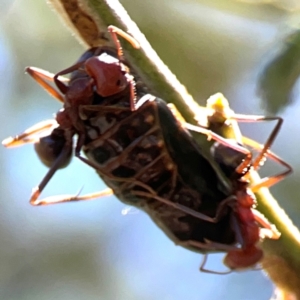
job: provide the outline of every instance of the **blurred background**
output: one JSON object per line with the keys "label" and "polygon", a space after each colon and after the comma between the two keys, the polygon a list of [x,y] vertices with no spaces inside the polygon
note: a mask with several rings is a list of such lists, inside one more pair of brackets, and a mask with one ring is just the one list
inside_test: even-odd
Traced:
{"label": "blurred background", "polygon": [[[47,170],[40,162],[31,145],[9,150],[0,147],[0,185],[1,189],[0,214],[0,300],[99,299],[112,300],[119,299],[134,300],[229,299],[258,300],[269,299],[273,292],[273,285],[262,271],[249,271],[225,276],[204,274],[198,271],[202,256],[175,246],[150,220],[143,212],[128,208],[114,197],[108,197],[95,201],[44,207],[31,207],[28,202],[32,188],[40,182]],[[300,86],[297,80],[300,70],[299,1],[265,1],[195,0],[147,0],[143,1],[123,0],[123,4],[165,62],[203,106],[208,96],[220,91],[229,99],[231,106],[236,112],[248,114],[280,114],[286,121],[272,149],[294,166],[294,174],[270,190],[298,227],[300,226],[299,181],[299,142]],[[41,89],[24,71],[25,66],[36,66],[54,73],[73,64],[84,50],[43,0],[0,0],[0,86],[1,118],[0,139],[19,133],[37,122],[51,118],[61,105]],[[77,192],[84,185],[84,192],[98,191],[105,187],[92,169],[74,159],[69,167],[57,173],[45,190],[44,196]],[[255,124],[242,127],[244,133],[263,142],[274,124]],[[210,255],[208,267],[222,271],[222,255]],[[279,168],[271,164],[262,169],[263,174],[274,174]]]}

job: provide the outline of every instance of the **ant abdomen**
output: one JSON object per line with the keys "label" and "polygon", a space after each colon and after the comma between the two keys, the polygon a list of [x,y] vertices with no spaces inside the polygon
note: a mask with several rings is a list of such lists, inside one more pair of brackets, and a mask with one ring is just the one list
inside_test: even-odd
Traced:
{"label": "ant abdomen", "polygon": [[[60,155],[66,144],[66,140],[64,134],[64,130],[60,129],[61,128],[57,128],[52,131],[50,135],[46,136],[40,138],[38,142],[34,144],[35,151],[37,152],[39,158],[43,164],[50,168],[53,165]],[[70,153],[64,159],[59,162],[58,168],[64,168],[69,164],[72,157],[72,147],[70,147]]]}

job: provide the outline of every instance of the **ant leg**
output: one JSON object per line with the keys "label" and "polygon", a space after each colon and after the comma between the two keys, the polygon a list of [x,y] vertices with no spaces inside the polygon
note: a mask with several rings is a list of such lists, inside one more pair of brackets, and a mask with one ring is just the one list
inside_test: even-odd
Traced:
{"label": "ant leg", "polygon": [[30,204],[34,205],[38,205],[41,200],[37,200],[40,195],[42,191],[51,179],[60,166],[66,159],[70,154],[72,150],[72,144],[71,144],[67,142],[60,154],[55,161],[39,185],[33,189],[32,194],[30,200]]}
{"label": "ant leg", "polygon": [[62,195],[47,197],[40,200],[35,200],[33,204],[36,206],[42,206],[54,204],[69,202],[75,202],[80,201],[93,200],[97,198],[101,198],[106,196],[110,196],[114,194],[113,190],[109,188],[108,188],[98,192],[96,192],[83,195],[80,196],[79,193],[76,195]]}
{"label": "ant leg", "polygon": [[135,82],[133,76],[129,75],[128,73],[127,76],[130,86],[130,107],[131,111],[133,111],[137,110],[136,105],[137,100],[136,95]]}
{"label": "ant leg", "polygon": [[[55,76],[55,75],[47,71],[38,68],[32,67],[28,67],[24,70],[39,84],[52,96],[59,101],[63,103],[64,103],[64,96],[61,94],[49,84],[46,80],[53,81]],[[62,78],[62,81],[67,81],[67,79]],[[60,79],[61,81],[61,76]]]}
{"label": "ant leg", "polygon": [[276,117],[270,117],[251,115],[234,114],[233,116],[228,119],[233,119],[239,122],[256,122],[273,121],[277,121],[276,125],[275,126],[271,132],[261,151],[257,157],[253,160],[252,167],[256,170],[260,165],[262,161],[263,163],[264,158],[277,136],[279,132],[283,122],[283,119],[280,117],[274,116]]}
{"label": "ant leg", "polygon": [[[138,42],[131,36],[122,30],[115,26],[111,25],[109,26],[108,27],[108,32],[109,32],[116,47],[117,51],[118,58],[121,62],[124,61],[123,52],[122,47],[117,35],[121,36],[123,38],[127,41],[132,45],[132,47],[137,49],[141,47],[140,46]],[[135,111],[136,109],[135,105],[136,103],[136,99],[135,82],[133,77],[127,74],[127,78],[130,85],[130,107],[131,111]]]}
{"label": "ant leg", "polygon": [[264,228],[259,229],[261,230],[261,232],[262,238],[266,237],[270,239],[279,239],[281,235],[281,233],[276,229],[275,225],[271,224],[262,213],[261,213],[255,209],[251,209],[252,212],[256,222]]}
{"label": "ant leg", "polygon": [[71,66],[55,74],[53,78],[54,81],[59,90],[64,94],[66,94],[69,88],[68,86],[63,83],[60,79],[61,75],[65,75],[78,70],[84,65],[85,61],[86,60],[78,62]]}
{"label": "ant leg", "polygon": [[122,30],[117,27],[111,25],[109,26],[108,27],[108,32],[110,33],[114,43],[117,49],[118,56],[119,60],[122,60],[123,58],[123,53],[121,45],[119,40],[117,36],[118,35],[120,36],[129,42],[133,47],[137,49],[141,47],[140,46],[138,42],[131,36]]}
{"label": "ant leg", "polygon": [[132,191],[132,195],[133,194],[137,196],[144,197],[152,199],[154,199],[165,204],[181,211],[196,218],[213,223],[217,223],[216,222],[215,218],[210,217],[206,215],[196,211],[186,206],[182,205],[178,203],[175,203],[169,200],[156,195],[155,193],[146,192],[142,191]]}
{"label": "ant leg", "polygon": [[[38,75],[41,79],[48,80],[52,82],[54,82],[54,78],[55,74],[52,73],[43,69],[35,67],[26,67],[25,70],[25,72],[29,73],[29,75],[33,77],[36,75],[33,73],[38,73]],[[61,76],[59,76],[59,79],[60,81],[68,83],[70,80],[69,78]]]}
{"label": "ant leg", "polygon": [[[251,188],[252,191],[255,192],[259,190],[260,188],[265,187],[269,187],[276,184],[277,183],[282,180],[289,175],[292,171],[292,167],[271,151],[267,150],[265,154],[265,156],[286,168],[286,170],[278,174],[271,177],[267,177],[262,179],[257,183],[253,186]],[[253,140],[243,136],[242,140],[245,144],[255,149],[260,149],[260,150],[264,148],[264,146]]]}
{"label": "ant leg", "polygon": [[21,146],[28,143],[34,143],[38,142],[40,137],[39,134],[42,133],[46,135],[47,131],[52,131],[54,128],[58,126],[56,120],[52,119],[40,122],[27,129],[22,133],[13,137],[9,137],[5,139],[2,141],[2,145],[8,148]]}
{"label": "ant leg", "polygon": [[202,262],[199,268],[200,271],[205,273],[221,275],[226,275],[232,273],[232,270],[230,270],[222,272],[210,270],[205,268],[205,266],[207,262],[207,260],[208,254],[204,254]]}

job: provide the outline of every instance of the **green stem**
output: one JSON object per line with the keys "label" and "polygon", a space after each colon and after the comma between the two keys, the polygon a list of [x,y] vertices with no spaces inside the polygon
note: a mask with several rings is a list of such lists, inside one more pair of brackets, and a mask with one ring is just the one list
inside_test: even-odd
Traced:
{"label": "green stem", "polygon": [[[64,19],[66,23],[82,42],[90,46],[100,46],[107,43],[107,26],[114,25],[128,32],[140,43],[141,49],[137,50],[127,43],[122,43],[126,59],[131,63],[137,73],[148,87],[151,93],[176,106],[187,122],[197,124],[206,125],[208,110],[198,105],[188,93],[185,88],[176,78],[164,63],[159,58],[137,26],[130,18],[125,10],[117,0],[51,0],[53,6]],[[261,243],[264,250],[265,257],[262,263],[263,267],[277,286],[283,299],[294,299],[289,297],[296,297],[300,300],[300,236],[299,232],[266,188],[262,188],[257,194],[258,208],[278,229],[282,234],[281,238],[277,241],[266,239]],[[231,136],[240,141],[241,135],[238,126],[233,122],[229,125],[223,122],[221,133],[226,137]],[[203,147],[209,147],[206,138],[199,138],[200,134],[194,134],[195,139]],[[259,179],[258,174],[253,172],[251,181],[256,183]]]}

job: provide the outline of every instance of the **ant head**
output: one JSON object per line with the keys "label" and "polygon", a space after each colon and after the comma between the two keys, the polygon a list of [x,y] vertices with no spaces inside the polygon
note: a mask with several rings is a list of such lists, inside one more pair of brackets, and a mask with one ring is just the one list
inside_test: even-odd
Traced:
{"label": "ant head", "polygon": [[122,65],[119,60],[105,53],[104,53],[99,56],[96,56],[88,59],[85,63],[85,67],[86,71],[94,80],[96,87],[96,91],[100,96],[105,97],[111,96],[123,91],[127,87],[129,83],[128,79],[126,75],[126,70]]}
{"label": "ant head", "polygon": [[[40,159],[47,167],[51,167],[59,157],[66,143],[66,140],[64,134],[64,130],[59,127],[53,130],[50,135],[46,136],[40,138],[38,142],[34,144],[35,151],[36,151]],[[66,167],[69,163],[71,159],[72,155],[72,145],[70,148],[70,153],[66,157],[60,164],[57,168],[62,168]]]}

